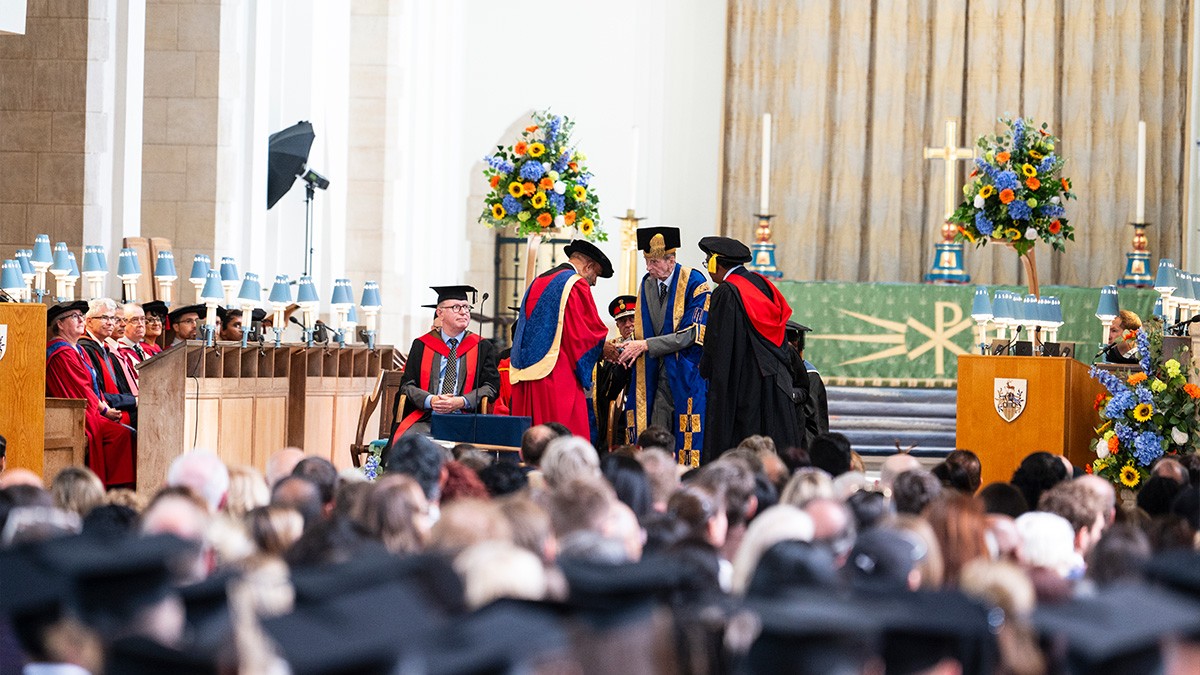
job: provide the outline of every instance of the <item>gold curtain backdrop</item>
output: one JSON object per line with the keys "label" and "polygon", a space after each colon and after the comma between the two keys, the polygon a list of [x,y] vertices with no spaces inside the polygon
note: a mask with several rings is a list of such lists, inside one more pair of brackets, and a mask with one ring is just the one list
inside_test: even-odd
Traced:
{"label": "gold curtain backdrop", "polygon": [[[1179,0],[730,0],[722,212],[724,232],[750,242],[758,209],[762,112],[773,113],[771,197],[778,265],[787,278],[854,281],[919,281],[929,269],[943,217],[943,161],[923,159],[922,148],[943,146],[945,119],[959,119],[959,147],[972,147],[977,136],[999,132],[996,117],[1022,115],[1048,124],[1062,140],[1059,150],[1080,200],[1067,203],[1067,214],[1078,231],[1064,256],[1038,244],[1038,273],[1042,284],[1097,285],[1114,282],[1123,273],[1136,207],[1137,121],[1147,121],[1146,215],[1151,254],[1179,260],[1185,211],[1189,3]],[[1000,245],[977,249],[967,244],[966,265],[974,283],[1007,284],[1025,281],[1014,251]],[[970,160],[958,163],[961,187]]]}

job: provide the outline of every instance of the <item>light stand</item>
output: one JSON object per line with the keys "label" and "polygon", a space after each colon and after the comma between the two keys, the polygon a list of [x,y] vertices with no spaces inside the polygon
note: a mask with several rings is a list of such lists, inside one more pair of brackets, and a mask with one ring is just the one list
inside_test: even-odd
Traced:
{"label": "light stand", "polygon": [[273,313],[272,329],[275,335],[275,347],[279,348],[281,344],[281,335],[284,329],[285,313],[292,300],[291,287],[287,275],[277,275],[273,284],[268,300],[271,304]]}
{"label": "light stand", "polygon": [[239,305],[243,313],[243,327],[241,337],[241,347],[246,348],[248,344],[249,328],[248,320],[252,317],[254,310],[261,301],[261,288],[258,275],[251,273],[246,273],[241,286],[238,296]]}
{"label": "light stand", "polygon": [[224,294],[218,271],[209,269],[204,287],[201,293],[201,298],[204,302],[206,308],[205,321],[203,328],[205,347],[212,347],[214,343],[217,317],[217,309],[224,298]]}
{"label": "light stand", "polygon": [[48,235],[41,234],[36,236],[30,262],[35,272],[35,290],[37,297],[37,302],[41,303],[48,292],[46,280],[47,272],[53,263],[53,256]]}
{"label": "light stand", "polygon": [[67,288],[68,281],[72,270],[71,265],[71,260],[67,246],[65,242],[60,242],[55,245],[53,260],[55,260],[49,270],[55,276],[56,287],[55,294],[56,302],[66,302]]}
{"label": "light stand", "polygon": [[316,189],[326,190],[330,184],[329,180],[316,171],[306,166],[298,176],[306,183],[306,198],[305,259],[304,276],[311,276],[313,272],[312,260],[314,252],[313,241],[314,236],[313,231],[314,224],[313,205]]}
{"label": "light stand", "polygon": [[159,300],[170,306],[171,302],[171,294],[173,283],[177,278],[177,274],[174,262],[173,253],[170,251],[159,251],[154,271],[154,277],[158,287]]}

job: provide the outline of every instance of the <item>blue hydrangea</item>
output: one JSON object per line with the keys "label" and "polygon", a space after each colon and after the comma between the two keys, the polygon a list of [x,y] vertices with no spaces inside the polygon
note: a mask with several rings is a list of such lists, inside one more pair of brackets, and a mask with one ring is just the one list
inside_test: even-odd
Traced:
{"label": "blue hydrangea", "polygon": [[1138,462],[1143,466],[1148,465],[1163,454],[1162,445],[1162,437],[1155,433],[1150,431],[1146,431],[1136,436],[1134,443],[1134,448],[1133,453]]}
{"label": "blue hydrangea", "polygon": [[1132,443],[1135,436],[1135,433],[1131,427],[1123,423],[1117,423],[1114,428],[1114,432],[1121,444],[1126,445]]}
{"label": "blue hydrangea", "polygon": [[1111,394],[1116,394],[1128,390],[1127,386],[1123,380],[1109,371],[1093,367],[1089,371],[1090,376],[1100,382]]}
{"label": "blue hydrangea", "polygon": [[1104,412],[1106,418],[1113,419],[1119,418],[1123,416],[1136,405],[1136,400],[1132,392],[1126,390],[1114,394],[1106,406]]}
{"label": "blue hydrangea", "polygon": [[506,195],[502,201],[502,205],[508,214],[517,214],[523,210],[521,203],[515,198],[510,195]]}
{"label": "blue hydrangea", "polygon": [[1153,375],[1151,364],[1149,338],[1148,333],[1143,329],[1138,329],[1136,336],[1136,343],[1140,355],[1139,364],[1143,372],[1149,375]]}
{"label": "blue hydrangea", "polygon": [[559,116],[553,116],[546,128],[545,144],[548,146],[552,145],[561,129],[562,125],[562,118]]}
{"label": "blue hydrangea", "polygon": [[363,474],[370,480],[374,480],[378,477],[379,469],[379,457],[372,453],[369,453],[362,467]]}
{"label": "blue hydrangea", "polygon": [[590,179],[593,176],[589,173],[581,173],[576,180],[577,184],[584,187],[588,187]]}
{"label": "blue hydrangea", "polygon": [[1055,157],[1052,153],[1043,158],[1036,168],[1038,173],[1042,174],[1050,170],[1055,162]]}
{"label": "blue hydrangea", "polygon": [[986,236],[991,235],[995,228],[994,224],[986,215],[983,211],[978,211],[975,216],[975,225],[977,229],[981,234]]}
{"label": "blue hydrangea", "polygon": [[513,164],[497,156],[492,155],[484,158],[485,162],[489,165],[490,168],[503,173],[510,173],[514,168]]}
{"label": "blue hydrangea", "polygon": [[988,163],[984,159],[978,158],[974,160],[976,167],[982,172],[994,180],[1000,173],[998,169]]}
{"label": "blue hydrangea", "polygon": [[1014,154],[1020,153],[1024,146],[1025,138],[1025,124],[1023,119],[1019,118],[1014,121],[1013,128],[1013,148]]}
{"label": "blue hydrangea", "polygon": [[570,152],[565,152],[552,164],[552,169],[560,173],[564,172],[567,168],[570,160]]}
{"label": "blue hydrangea", "polygon": [[1032,214],[1032,210],[1026,202],[1019,199],[1012,201],[1008,206],[1008,214],[1015,220],[1029,220]]}
{"label": "blue hydrangea", "polygon": [[997,173],[994,179],[995,187],[997,191],[1001,191],[1008,189],[1016,191],[1020,187],[1020,182],[1014,171],[1003,171]]}
{"label": "blue hydrangea", "polygon": [[549,193],[549,202],[554,209],[560,213],[565,211],[565,196],[554,192]]}
{"label": "blue hydrangea", "polygon": [[545,171],[541,163],[534,160],[529,160],[521,168],[520,173],[520,177],[525,180],[532,181],[537,181],[544,175]]}
{"label": "blue hydrangea", "polygon": [[1154,401],[1152,392],[1146,386],[1138,386],[1133,390],[1135,398],[1139,404],[1153,404]]}
{"label": "blue hydrangea", "polygon": [[1061,217],[1065,213],[1065,209],[1061,205],[1053,204],[1046,204],[1038,207],[1035,211],[1040,216],[1053,219]]}

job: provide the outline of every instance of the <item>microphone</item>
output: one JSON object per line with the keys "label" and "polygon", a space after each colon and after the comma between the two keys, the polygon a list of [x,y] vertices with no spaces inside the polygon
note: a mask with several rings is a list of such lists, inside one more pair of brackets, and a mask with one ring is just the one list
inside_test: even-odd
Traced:
{"label": "microphone", "polygon": [[1015,342],[1023,329],[1024,326],[1018,325],[1011,339],[1001,348],[993,352],[993,355],[998,355],[1007,353],[1011,347]]}
{"label": "microphone", "polygon": [[1171,325],[1165,330],[1170,331],[1175,331],[1193,323],[1200,322],[1200,314],[1196,314],[1190,318]]}
{"label": "microphone", "polygon": [[1103,346],[1096,354],[1093,358],[1093,362],[1101,356],[1106,354],[1112,350],[1120,341],[1114,341]]}
{"label": "microphone", "polygon": [[478,332],[482,337],[482,317],[484,313],[483,308],[490,295],[487,291],[482,293],[482,297],[480,303],[480,308],[479,312],[480,318],[478,322],[479,324],[479,328]]}

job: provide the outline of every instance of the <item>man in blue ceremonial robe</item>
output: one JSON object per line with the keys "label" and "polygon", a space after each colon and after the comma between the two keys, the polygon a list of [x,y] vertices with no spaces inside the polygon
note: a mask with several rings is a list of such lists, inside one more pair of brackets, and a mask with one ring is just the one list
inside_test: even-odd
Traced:
{"label": "man in blue ceremonial robe", "polygon": [[676,455],[679,463],[694,467],[699,466],[708,386],[698,370],[702,355],[710,287],[703,272],[677,264],[675,253],[680,244],[680,230],[673,227],[651,227],[637,230],[638,248],[643,252],[648,271],[640,283],[633,340],[624,343],[619,362],[632,369],[625,407],[629,443],[636,443],[638,435],[650,425],[658,425],[672,430],[676,437]]}

